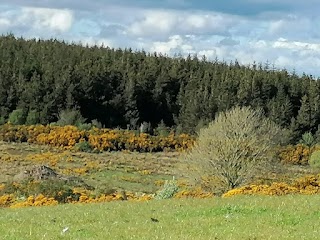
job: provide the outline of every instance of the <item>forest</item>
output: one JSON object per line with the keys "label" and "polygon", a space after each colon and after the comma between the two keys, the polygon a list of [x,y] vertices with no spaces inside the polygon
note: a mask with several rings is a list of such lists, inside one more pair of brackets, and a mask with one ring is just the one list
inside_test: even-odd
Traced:
{"label": "forest", "polygon": [[79,43],[68,43],[54,39],[46,40],[18,38],[11,34],[0,36],[0,124],[7,122],[10,115],[18,110],[22,116],[20,124],[48,124],[57,121],[60,111],[78,109],[87,122],[96,121],[108,128],[123,128],[138,129],[142,123],[148,123],[153,129],[162,124],[177,132],[193,134],[215,118],[216,114],[236,106],[250,106],[254,108],[262,108],[266,116],[276,123],[289,130],[291,142],[296,143],[306,131],[319,136],[320,112],[320,82],[311,75],[291,73],[286,70],[277,70],[267,62],[242,65],[235,59],[232,63],[218,60],[209,60],[204,56],[193,56],[183,57],[178,55],[171,57],[157,53],[149,53],[142,50],[116,49],[105,46],[84,46]]}

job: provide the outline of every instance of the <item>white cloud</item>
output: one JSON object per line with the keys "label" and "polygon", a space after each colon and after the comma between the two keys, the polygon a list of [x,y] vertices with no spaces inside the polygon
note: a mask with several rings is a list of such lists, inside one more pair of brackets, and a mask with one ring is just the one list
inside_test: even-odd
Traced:
{"label": "white cloud", "polygon": [[179,11],[151,10],[147,10],[142,13],[143,17],[136,18],[136,19],[128,28],[128,33],[136,36],[153,37],[167,37],[175,34],[184,35],[190,35],[194,34],[203,35],[213,34],[220,35],[229,35],[229,30],[238,23],[238,18],[233,16],[220,13],[208,12],[201,12]]}
{"label": "white cloud", "polygon": [[31,24],[32,28],[37,30],[46,29],[50,29],[54,31],[62,32],[66,32],[70,29],[72,25],[74,20],[72,11],[68,10],[55,9],[43,8],[34,8],[26,7],[21,9],[21,15],[17,20],[21,25]]}
{"label": "white cloud", "polygon": [[169,34],[172,30],[177,24],[177,20],[174,15],[171,14],[166,12],[153,12],[155,13],[150,14],[152,13],[147,14],[143,20],[139,20],[133,23],[129,29],[129,33],[139,36],[143,36],[162,34]]}
{"label": "white cloud", "polygon": [[9,20],[5,18],[0,18],[0,30],[3,30],[8,29],[8,28],[10,25],[11,24]]}
{"label": "white cloud", "polygon": [[153,42],[151,48],[150,46],[150,51],[153,52],[159,52],[169,54],[180,53],[184,54],[195,53],[194,49],[193,49],[192,45],[185,43],[185,41],[182,36],[178,35],[174,35],[169,37],[168,41],[164,41],[160,42],[160,41]]}
{"label": "white cloud", "polygon": [[300,51],[300,50],[315,51],[320,52],[320,44],[316,43],[312,43],[296,41],[289,41],[286,39],[281,38],[279,39],[273,43],[273,47],[276,48],[281,48]]}

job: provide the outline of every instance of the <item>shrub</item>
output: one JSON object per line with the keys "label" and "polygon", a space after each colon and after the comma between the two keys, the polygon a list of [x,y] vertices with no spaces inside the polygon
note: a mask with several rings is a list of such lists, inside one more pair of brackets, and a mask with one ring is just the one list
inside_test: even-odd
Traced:
{"label": "shrub", "polygon": [[25,123],[26,119],[26,114],[24,110],[22,109],[18,109],[14,110],[11,114],[10,112],[9,117],[8,121],[12,124],[15,125],[21,125]]}
{"label": "shrub", "polygon": [[311,132],[306,132],[308,133],[304,133],[302,136],[302,140],[301,138],[300,143],[305,145],[310,148],[314,145],[315,145],[316,141],[314,137]]}
{"label": "shrub", "polygon": [[155,129],[154,132],[154,134],[158,136],[165,137],[169,136],[170,132],[170,128],[166,126],[163,120],[161,120],[161,121]]}
{"label": "shrub", "polygon": [[92,147],[88,141],[80,141],[79,143],[75,144],[75,149],[78,151],[86,152],[90,152],[92,151]]}
{"label": "shrub", "polygon": [[104,127],[103,126],[102,123],[97,120],[98,119],[93,119],[91,122],[92,126],[93,126],[100,129]]}
{"label": "shrub", "polygon": [[28,125],[34,125],[39,123],[40,121],[40,115],[36,110],[32,110],[30,111],[29,111],[27,116],[26,119],[25,124]]}
{"label": "shrub", "polygon": [[309,160],[309,164],[311,167],[320,168],[320,150],[313,152]]}
{"label": "shrub", "polygon": [[87,131],[91,129],[92,128],[92,124],[90,123],[81,123],[77,125],[77,126],[80,131],[86,130]]}
{"label": "shrub", "polygon": [[171,180],[166,180],[163,187],[157,193],[155,197],[157,199],[167,199],[171,198],[178,192],[179,188],[175,179]]}
{"label": "shrub", "polygon": [[57,124],[60,126],[72,125],[77,126],[81,124],[85,123],[86,119],[83,117],[82,116],[79,110],[73,109],[67,109],[60,111],[59,116],[59,120],[58,118]]}
{"label": "shrub", "polygon": [[298,144],[296,145],[289,145],[285,147],[281,147],[278,152],[278,155],[281,162],[287,164],[300,165],[304,165],[308,164],[309,157],[311,153],[315,150],[315,146],[310,148],[303,144]]}
{"label": "shrub", "polygon": [[319,123],[318,128],[314,135],[315,141],[316,143],[320,143],[320,125]]}
{"label": "shrub", "polygon": [[320,175],[310,175],[304,176],[294,180],[292,183],[280,182],[274,182],[270,184],[258,185],[252,185],[244,186],[239,188],[233,189],[224,194],[223,193],[223,197],[228,197],[236,195],[276,195],[299,194],[306,194],[304,195],[319,194],[320,192]]}
{"label": "shrub", "polygon": [[208,127],[201,129],[195,147],[185,156],[188,166],[190,175],[196,171],[197,177],[207,175],[215,176],[221,179],[224,185],[224,190],[229,190],[242,184],[248,180],[256,174],[258,168],[263,164],[267,166],[273,156],[273,147],[280,141],[281,135],[281,129],[272,122],[263,116],[262,111],[255,111],[248,107],[236,107],[226,112],[219,114],[214,121],[210,123]]}
{"label": "shrub", "polygon": [[6,124],[5,123],[6,121],[4,117],[0,117],[0,125]]}
{"label": "shrub", "polygon": [[67,126],[57,126],[52,124],[44,126],[45,125],[32,125],[28,126],[24,125],[19,125],[5,124],[0,126],[0,140],[10,142],[25,142],[39,144],[45,144],[58,147],[62,147],[66,149],[71,149],[78,143],[84,141],[88,141],[94,152],[126,150],[144,152],[167,151],[183,151],[194,146],[194,137],[185,134],[175,135],[172,133],[166,137],[154,136],[144,133],[140,134],[136,134],[132,131],[128,131],[116,129],[103,129],[93,128],[89,130],[80,131],[78,127],[69,125]]}

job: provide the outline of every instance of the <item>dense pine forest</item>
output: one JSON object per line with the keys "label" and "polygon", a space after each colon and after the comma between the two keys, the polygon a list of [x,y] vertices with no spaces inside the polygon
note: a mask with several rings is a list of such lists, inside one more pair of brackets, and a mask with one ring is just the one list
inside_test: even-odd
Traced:
{"label": "dense pine forest", "polygon": [[137,129],[142,122],[150,123],[153,128],[157,127],[160,123],[180,132],[193,133],[213,119],[217,112],[226,110],[236,105],[245,106],[249,105],[255,108],[262,108],[267,116],[280,125],[289,129],[293,141],[298,141],[303,133],[308,132],[316,133],[320,122],[320,82],[309,75],[298,76],[285,70],[276,70],[267,64],[253,64],[249,66],[240,65],[237,61],[229,63],[217,60],[211,62],[204,57],[191,56],[184,58],[179,56],[173,57],[129,49],[115,49],[103,46],[85,47],[79,44],[69,44],[56,40],[27,40],[9,35],[0,37],[0,115],[2,123],[7,121],[10,114],[17,109],[23,113],[24,119],[32,119],[32,123],[46,124],[57,121],[59,111],[71,109],[78,109],[87,121],[97,120],[110,129],[115,127]]}

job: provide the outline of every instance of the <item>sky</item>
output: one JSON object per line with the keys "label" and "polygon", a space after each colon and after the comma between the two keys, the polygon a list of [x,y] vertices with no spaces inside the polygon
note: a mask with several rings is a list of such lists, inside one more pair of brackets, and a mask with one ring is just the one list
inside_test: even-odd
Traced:
{"label": "sky", "polygon": [[205,55],[210,60],[217,59],[228,62],[237,60],[241,64],[248,65],[254,62],[266,64],[277,69],[286,69],[290,72],[303,73],[316,77],[320,77],[320,0],[314,0],[159,0],[14,0],[0,0],[0,34],[13,33],[16,37],[48,39],[53,38],[73,42],[91,45],[102,45],[114,48],[131,48],[135,50],[144,50],[148,52],[157,52],[171,56],[178,55],[187,56],[188,54],[201,56]]}

